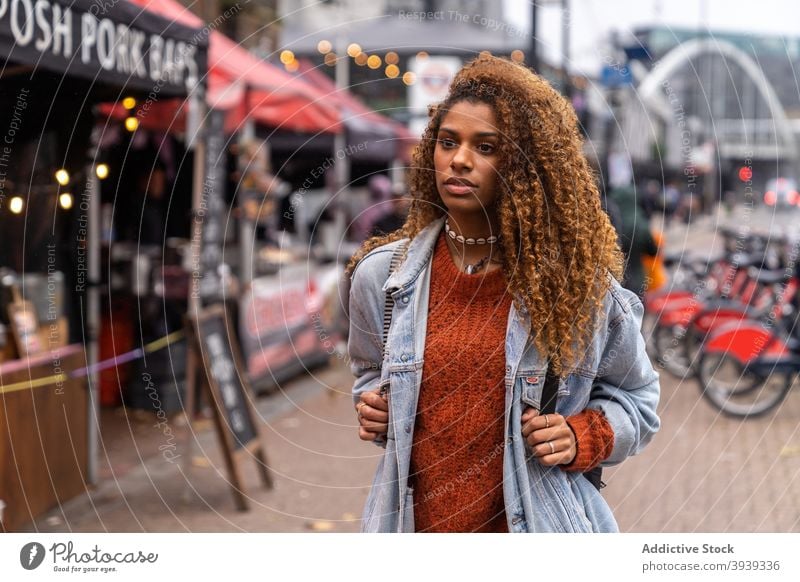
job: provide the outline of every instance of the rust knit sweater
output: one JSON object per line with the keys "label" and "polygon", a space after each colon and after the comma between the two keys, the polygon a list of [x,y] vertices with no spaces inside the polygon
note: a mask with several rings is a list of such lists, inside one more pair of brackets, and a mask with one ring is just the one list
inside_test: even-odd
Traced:
{"label": "rust knit sweater", "polygon": [[[419,532],[507,532],[502,486],[505,410],[504,372],[505,368],[505,335],[511,298],[502,269],[468,276],[457,269],[451,259],[443,233],[437,243],[432,261],[427,329],[422,381],[418,403],[411,459],[411,485],[415,488],[414,501],[415,530]],[[587,410],[566,419],[578,439],[576,458],[562,469],[573,471],[586,471],[609,456],[613,447],[613,431],[601,412]]]}
{"label": "rust knit sweater", "polygon": [[422,381],[418,403],[411,459],[412,484],[415,488],[414,502],[415,527],[417,531],[438,532],[488,532],[507,531],[503,499],[502,476],[505,405],[504,374],[505,363],[504,340],[511,301],[502,269],[469,275],[458,270],[451,259],[443,233],[438,240],[432,261],[427,328]]}

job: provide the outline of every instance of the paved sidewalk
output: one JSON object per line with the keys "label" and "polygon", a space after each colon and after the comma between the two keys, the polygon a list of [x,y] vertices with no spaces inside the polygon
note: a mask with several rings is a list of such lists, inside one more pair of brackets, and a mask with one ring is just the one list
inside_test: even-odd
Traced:
{"label": "paved sidewalk", "polygon": [[[41,531],[103,531],[194,532],[255,531],[261,532],[358,531],[358,519],[372,479],[372,472],[381,449],[358,440],[350,394],[351,375],[343,365],[339,364],[286,384],[282,393],[258,399],[258,409],[265,421],[265,441],[268,460],[273,472],[274,490],[260,489],[255,462],[244,463],[244,480],[251,503],[251,511],[239,512],[235,508],[216,434],[211,424],[198,434],[189,474],[185,473],[181,465],[166,462],[158,452],[157,443],[140,439],[143,461],[133,467],[125,466],[121,475],[111,473],[92,491],[47,514],[29,527]],[[177,453],[186,454],[185,445],[179,445]]]}
{"label": "paved sidewalk", "polygon": [[[214,432],[208,429],[200,435],[193,469],[188,477],[158,454],[116,479],[105,479],[96,490],[37,521],[38,531],[250,531],[273,532],[326,531],[355,532],[380,449],[357,440],[349,395],[349,372],[340,365],[317,373],[317,378],[304,378],[286,387],[284,395],[262,399],[258,407],[267,420],[266,445],[276,481],[274,491],[259,490],[256,471],[250,463],[245,478],[253,506],[250,512],[235,511]],[[662,372],[662,430],[644,454],[606,472],[604,495],[613,507],[622,531],[677,532],[799,532],[800,526],[800,392],[793,391],[781,409],[763,419],[740,421],[721,417],[702,400],[695,384],[677,381]],[[189,483],[192,495],[184,498]]]}
{"label": "paved sidewalk", "polygon": [[[131,424],[130,442],[109,443],[109,459],[104,461],[104,478],[96,489],[46,516],[29,527],[41,531],[186,531],[201,532],[224,531],[294,532],[307,531],[358,531],[358,520],[381,449],[358,440],[349,392],[352,378],[341,361],[285,385],[283,392],[259,399],[258,408],[266,424],[266,449],[275,478],[274,490],[259,489],[254,463],[247,463],[245,478],[253,508],[248,512],[235,511],[215,433],[209,426],[198,435],[190,473],[163,460],[148,425]],[[661,431],[642,455],[606,472],[604,495],[614,509],[622,531],[651,532],[800,532],[800,391],[793,390],[781,408],[763,418],[740,421],[720,416],[702,399],[695,381],[680,382],[662,371]],[[697,251],[710,251],[715,242],[712,219],[705,218],[688,227],[674,226],[668,232],[668,243]],[[124,450],[129,452],[126,462],[113,461]],[[137,453],[131,462],[130,452],[135,442]],[[177,453],[188,454],[183,446]]]}

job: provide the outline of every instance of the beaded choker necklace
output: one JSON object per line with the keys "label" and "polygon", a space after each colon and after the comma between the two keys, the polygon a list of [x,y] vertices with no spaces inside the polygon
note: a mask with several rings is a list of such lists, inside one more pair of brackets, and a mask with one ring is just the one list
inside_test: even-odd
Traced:
{"label": "beaded choker necklace", "polygon": [[487,238],[467,238],[461,235],[457,235],[449,226],[449,221],[446,220],[445,225],[445,232],[451,239],[459,243],[469,245],[478,245],[495,244],[501,237],[493,235]]}

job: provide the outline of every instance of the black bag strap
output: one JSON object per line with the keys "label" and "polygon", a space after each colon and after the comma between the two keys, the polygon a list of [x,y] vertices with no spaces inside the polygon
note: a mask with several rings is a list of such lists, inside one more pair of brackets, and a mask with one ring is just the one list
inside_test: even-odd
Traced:
{"label": "black bag strap", "polygon": [[[555,414],[558,394],[559,377],[551,371],[550,361],[548,365],[541,397],[540,414]],[[599,490],[607,485],[602,480],[602,468],[598,466],[583,474],[595,488]]]}
{"label": "black bag strap", "polygon": [[[392,319],[392,315],[394,304],[394,300],[391,289],[387,289],[386,293],[383,317],[382,344],[382,362],[385,358],[388,335]],[[389,271],[387,279],[397,270],[403,257],[407,245],[407,241],[403,241],[395,249],[391,258]],[[383,398],[389,391],[389,385],[388,381],[383,381],[379,387],[379,393]],[[375,443],[385,444],[387,437],[380,436],[375,439]]]}
{"label": "black bag strap", "polygon": [[[385,356],[386,345],[388,337],[388,334],[391,323],[394,304],[394,300],[391,289],[387,289],[384,308],[383,321],[382,348],[383,355]],[[391,258],[390,265],[389,276],[396,272],[401,262],[407,246],[407,242],[403,241],[395,249]]]}
{"label": "black bag strap", "polygon": [[556,414],[557,395],[559,380],[558,376],[552,372],[550,363],[548,361],[548,365],[541,397],[540,414]]}

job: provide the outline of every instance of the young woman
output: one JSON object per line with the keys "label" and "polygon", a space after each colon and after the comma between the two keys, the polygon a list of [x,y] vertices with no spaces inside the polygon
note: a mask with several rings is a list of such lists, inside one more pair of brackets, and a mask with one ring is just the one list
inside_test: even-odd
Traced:
{"label": "young woman", "polygon": [[[412,203],[407,221],[399,232],[367,241],[351,264],[349,356],[356,379],[353,390],[361,438],[385,445],[365,509],[362,528],[369,532],[558,532],[617,531],[609,506],[583,473],[598,465],[611,466],[640,451],[660,427],[656,409],[659,396],[658,378],[647,357],[640,327],[643,310],[640,300],[618,284],[622,262],[616,234],[602,208],[595,182],[584,155],[573,109],[545,81],[521,65],[483,55],[467,65],[456,75],[445,102],[431,109],[431,120],[415,153],[411,176]],[[548,370],[558,381],[556,414],[539,414]],[[384,312],[388,292],[393,300],[389,333],[383,346]]]}

